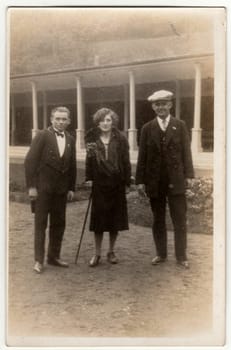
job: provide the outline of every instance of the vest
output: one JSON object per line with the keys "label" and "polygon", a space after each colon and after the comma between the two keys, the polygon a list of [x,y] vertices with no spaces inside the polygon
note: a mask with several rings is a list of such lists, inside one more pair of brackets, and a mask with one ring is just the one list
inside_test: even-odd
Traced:
{"label": "vest", "polygon": [[160,183],[167,184],[168,184],[168,178],[167,161],[167,156],[166,139],[166,132],[159,128],[160,138],[160,146],[161,158],[160,175]]}

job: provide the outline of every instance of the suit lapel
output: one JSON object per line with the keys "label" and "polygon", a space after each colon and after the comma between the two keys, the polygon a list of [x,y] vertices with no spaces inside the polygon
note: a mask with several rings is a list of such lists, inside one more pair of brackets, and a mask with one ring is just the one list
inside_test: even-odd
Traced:
{"label": "suit lapel", "polygon": [[154,140],[158,148],[160,149],[160,134],[159,130],[160,128],[156,117],[152,122],[151,129],[151,139]]}
{"label": "suit lapel", "polygon": [[58,145],[55,133],[52,127],[50,128],[49,129],[50,133],[51,131],[51,142],[53,147],[55,151],[55,153],[58,159],[60,159],[59,148],[58,150]]}
{"label": "suit lapel", "polygon": [[176,129],[177,129],[176,122],[176,121],[171,115],[170,120],[168,126],[166,130],[166,147],[174,134]]}
{"label": "suit lapel", "polygon": [[64,159],[68,153],[70,146],[70,141],[69,137],[65,131],[65,147],[63,155]]}
{"label": "suit lapel", "polygon": [[71,150],[71,140],[69,135],[65,132],[65,147],[63,155],[63,160],[65,165],[67,161],[68,161],[70,152]]}

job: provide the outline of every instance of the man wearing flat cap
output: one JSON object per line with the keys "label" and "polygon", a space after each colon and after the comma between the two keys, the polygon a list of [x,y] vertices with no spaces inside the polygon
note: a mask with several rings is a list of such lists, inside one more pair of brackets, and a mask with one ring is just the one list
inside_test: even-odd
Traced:
{"label": "man wearing flat cap", "polygon": [[166,261],[167,257],[166,202],[168,201],[170,215],[173,223],[174,231],[176,260],[179,265],[185,268],[189,268],[186,252],[186,200],[185,191],[194,176],[189,136],[186,127],[185,122],[174,117],[170,113],[172,106],[173,93],[165,90],[160,90],[153,93],[148,99],[156,115],[154,119],[144,125],[141,132],[139,151],[136,174],[136,182],[140,195],[148,196],[153,214],[153,236],[156,247],[157,254],[152,261],[152,265],[157,265]]}

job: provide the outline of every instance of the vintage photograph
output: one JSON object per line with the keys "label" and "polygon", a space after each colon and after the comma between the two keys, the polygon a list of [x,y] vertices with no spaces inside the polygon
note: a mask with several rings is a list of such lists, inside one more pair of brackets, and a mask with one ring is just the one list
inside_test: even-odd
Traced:
{"label": "vintage photograph", "polygon": [[225,86],[226,44],[226,9],[222,7],[16,7],[7,8],[8,164],[7,302],[6,322],[8,346],[163,346],[220,346],[225,344],[225,213],[223,208],[225,195],[225,162],[226,90]]}

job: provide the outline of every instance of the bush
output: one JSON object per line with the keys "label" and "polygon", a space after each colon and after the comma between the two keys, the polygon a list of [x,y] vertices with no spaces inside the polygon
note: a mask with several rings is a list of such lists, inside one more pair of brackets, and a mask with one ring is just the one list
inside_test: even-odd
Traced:
{"label": "bush", "polygon": [[11,179],[9,181],[9,191],[12,192],[21,192],[25,191],[25,187],[21,185],[15,181]]}
{"label": "bush", "polygon": [[[193,180],[192,185],[186,192],[187,202],[187,222],[188,232],[195,233],[201,233],[212,234],[213,230],[213,182],[211,178],[197,178]],[[128,203],[129,221],[137,225],[151,227],[153,219],[148,198],[140,198],[136,190],[133,190],[128,196]],[[173,230],[172,223],[170,217],[168,207],[167,210],[166,221],[168,230]]]}
{"label": "bush", "polygon": [[192,212],[197,213],[203,212],[206,209],[208,209],[212,207],[213,197],[213,183],[212,179],[198,178],[194,179],[192,185],[190,189],[187,189],[186,194],[187,199],[189,208],[191,208]]}
{"label": "bush", "polygon": [[213,183],[212,179],[208,178],[197,178],[193,180],[191,188],[186,191],[187,202],[188,208],[188,217],[187,215],[188,225],[189,229],[194,230],[191,232],[197,231],[195,232],[207,233],[211,234],[213,231]]}

